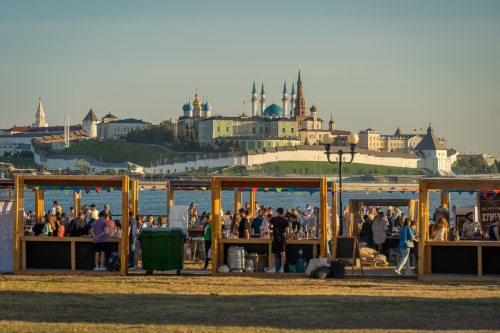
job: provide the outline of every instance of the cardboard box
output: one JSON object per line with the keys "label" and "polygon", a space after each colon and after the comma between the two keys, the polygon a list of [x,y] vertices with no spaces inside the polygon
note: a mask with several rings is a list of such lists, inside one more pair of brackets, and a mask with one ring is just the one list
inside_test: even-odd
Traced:
{"label": "cardboard box", "polygon": [[265,267],[268,267],[269,265],[269,260],[267,255],[247,255],[245,258],[246,260],[251,259],[249,260],[253,260],[256,273],[257,272],[263,272]]}

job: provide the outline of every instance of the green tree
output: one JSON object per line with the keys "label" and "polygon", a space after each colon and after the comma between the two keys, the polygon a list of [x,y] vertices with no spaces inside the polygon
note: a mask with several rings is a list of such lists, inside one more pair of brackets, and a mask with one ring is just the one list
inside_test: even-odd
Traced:
{"label": "green tree", "polygon": [[195,168],[193,167],[191,167],[190,170],[194,173],[195,172]]}
{"label": "green tree", "polygon": [[122,175],[123,175],[127,174],[127,170],[125,169],[121,169],[117,172]]}
{"label": "green tree", "polygon": [[374,174],[378,174],[378,170],[376,167],[373,171]]}
{"label": "green tree", "polygon": [[305,168],[305,173],[306,175],[309,174],[309,168]]}
{"label": "green tree", "polygon": [[189,171],[189,167],[187,165],[185,168],[186,173],[187,172]]}
{"label": "green tree", "polygon": [[276,171],[278,174],[282,173],[283,169],[282,165],[279,163],[276,165]]}
{"label": "green tree", "polygon": [[110,169],[112,168],[108,169],[105,171],[106,174],[111,175],[116,175],[117,173],[116,169]]}

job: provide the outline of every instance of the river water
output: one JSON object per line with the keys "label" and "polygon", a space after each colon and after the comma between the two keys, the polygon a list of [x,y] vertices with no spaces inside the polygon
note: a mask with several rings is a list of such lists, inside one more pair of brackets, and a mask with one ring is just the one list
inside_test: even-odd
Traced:
{"label": "river water", "polygon": [[[311,194],[304,192],[300,194],[294,192],[290,194],[286,193],[256,192],[256,200],[261,204],[276,209],[283,206],[283,209],[301,207],[303,210],[308,202],[312,207],[319,206],[319,192]],[[167,191],[161,190],[145,190],[139,192],[139,212],[143,214],[162,215],[166,217]],[[111,212],[118,217],[121,207],[121,191],[95,193],[93,190],[88,194],[82,191],[82,204],[90,205],[95,203],[99,211],[103,209],[104,204],[109,204]],[[196,203],[198,213],[211,210],[211,191],[175,191],[175,205],[188,205],[192,202]],[[368,194],[361,191],[357,194],[353,192],[342,193],[344,206],[348,205],[349,199],[371,198],[384,199],[418,199],[418,193],[413,194],[408,191],[404,193],[372,192]],[[58,201],[64,212],[68,212],[73,203],[73,196],[71,191],[67,194],[62,191],[45,191],[45,211],[51,207],[54,200]],[[460,195],[451,192],[451,205],[462,206],[476,206],[475,196],[465,192]],[[222,206],[224,213],[228,210],[234,211],[234,196],[232,191],[222,191]],[[429,192],[429,204],[431,213],[440,206],[440,193]],[[25,211],[34,210],[34,193],[29,189],[25,194]],[[249,201],[249,192],[243,192],[243,202]],[[402,212],[407,213],[407,207],[401,207]],[[329,205],[331,205],[331,194],[328,198]]]}

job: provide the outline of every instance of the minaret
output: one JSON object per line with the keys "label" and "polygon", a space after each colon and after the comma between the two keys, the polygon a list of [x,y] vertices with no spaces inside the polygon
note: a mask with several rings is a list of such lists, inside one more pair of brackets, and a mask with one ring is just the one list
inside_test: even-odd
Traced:
{"label": "minaret", "polygon": [[288,118],[287,109],[288,99],[287,94],[286,79],[284,83],[283,96],[283,100],[282,98],[283,106],[283,116],[286,118]]}
{"label": "minaret", "polygon": [[255,83],[255,79],[254,81],[252,93],[252,97],[251,101],[252,105],[252,116],[254,117],[258,117],[257,104],[258,101],[256,88]]}
{"label": "minaret", "polygon": [[261,104],[261,117],[264,117],[264,113],[266,101],[265,96],[264,84],[262,81],[261,98],[260,102]]}
{"label": "minaret", "polygon": [[330,131],[334,131],[335,129],[335,122],[333,120],[333,108],[331,108],[331,119],[329,123],[329,129]]}
{"label": "minaret", "polygon": [[39,98],[39,104],[36,115],[36,122],[31,125],[34,127],[48,127],[48,125],[45,121],[45,116],[41,102],[41,98]]}
{"label": "minaret", "polygon": [[294,113],[295,116],[307,116],[308,114],[306,106],[304,97],[303,92],[301,77],[300,70],[300,65],[299,68],[298,78],[297,87],[297,98],[295,102]]}
{"label": "minaret", "polygon": [[294,108],[296,99],[296,95],[294,85],[294,83],[293,82],[292,88],[290,104],[291,104],[290,117],[294,117]]}

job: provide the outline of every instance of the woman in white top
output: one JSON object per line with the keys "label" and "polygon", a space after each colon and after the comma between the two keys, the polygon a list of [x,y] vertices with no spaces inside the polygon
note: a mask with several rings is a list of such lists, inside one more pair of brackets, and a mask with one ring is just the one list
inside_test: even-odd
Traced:
{"label": "woman in white top", "polygon": [[232,215],[230,210],[228,210],[225,215],[224,214],[223,221],[224,225],[227,230],[230,230],[232,219]]}
{"label": "woman in white top", "polygon": [[375,243],[378,247],[378,252],[382,254],[382,245],[385,241],[387,236],[386,235],[386,229],[388,222],[387,218],[385,217],[383,212],[379,212],[379,214],[373,219],[372,228],[373,234],[373,238]]}
{"label": "woman in white top", "polygon": [[434,225],[432,229],[432,233],[431,238],[435,241],[447,241],[448,235],[448,223],[445,218],[442,215]]}

